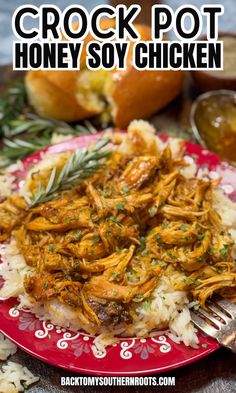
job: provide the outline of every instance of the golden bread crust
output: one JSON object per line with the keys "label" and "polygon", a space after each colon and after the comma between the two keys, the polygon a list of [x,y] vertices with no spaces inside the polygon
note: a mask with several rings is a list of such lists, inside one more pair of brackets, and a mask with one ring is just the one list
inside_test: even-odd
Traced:
{"label": "golden bread crust", "polygon": [[[131,42],[127,60],[127,71],[108,71],[111,82],[105,92],[106,99],[111,103],[111,113],[114,124],[118,127],[125,128],[131,120],[136,119],[146,118],[160,110],[177,96],[181,91],[184,73],[180,71],[139,71],[135,69],[131,63],[133,43]],[[25,79],[27,91],[30,103],[38,114],[42,116],[70,122],[83,120],[101,113],[101,106],[87,107],[85,101],[82,102],[78,89],[78,77],[82,71],[54,70],[45,70],[41,71],[29,71]],[[140,25],[135,25],[143,41],[151,40],[151,31],[148,26]],[[115,20],[105,19],[101,21],[101,28],[114,27]],[[89,34],[85,40],[81,58],[81,62],[85,63],[85,47],[88,42],[95,39]]]}

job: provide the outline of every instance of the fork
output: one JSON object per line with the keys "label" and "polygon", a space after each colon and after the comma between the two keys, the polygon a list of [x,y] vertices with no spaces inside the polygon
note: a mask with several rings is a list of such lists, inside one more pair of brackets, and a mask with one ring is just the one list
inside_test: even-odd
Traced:
{"label": "fork", "polygon": [[214,295],[213,299],[206,303],[207,308],[213,313],[208,312],[201,308],[194,310],[190,310],[192,320],[195,326],[205,333],[218,341],[222,345],[228,348],[233,352],[236,353],[236,306],[228,300],[218,295]]}

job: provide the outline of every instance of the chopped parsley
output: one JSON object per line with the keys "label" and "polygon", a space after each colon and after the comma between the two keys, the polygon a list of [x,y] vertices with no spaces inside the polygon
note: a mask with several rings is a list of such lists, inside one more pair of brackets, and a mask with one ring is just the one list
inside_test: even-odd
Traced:
{"label": "chopped parsley", "polygon": [[75,241],[76,240],[80,238],[81,236],[81,232],[79,231],[75,233],[74,236]]}
{"label": "chopped parsley", "polygon": [[177,259],[177,256],[171,252],[169,251],[167,251],[166,254],[172,259]]}
{"label": "chopped parsley", "polygon": [[203,240],[205,237],[205,233],[202,233],[198,235],[198,239],[201,240]]}
{"label": "chopped parsley", "polygon": [[115,208],[118,210],[124,210],[125,208],[124,204],[121,202],[120,202],[116,204]]}
{"label": "chopped parsley", "polygon": [[187,226],[185,224],[181,224],[179,228],[179,229],[183,231],[187,230]]}
{"label": "chopped parsley", "polygon": [[115,223],[119,223],[120,222],[119,218],[115,216],[111,216],[110,219],[111,221]]}
{"label": "chopped parsley", "polygon": [[96,235],[94,235],[92,239],[92,245],[93,245],[99,242],[100,240],[100,236]]}
{"label": "chopped parsley", "polygon": [[145,297],[143,295],[139,294],[138,294],[133,298],[136,300],[141,300]]}
{"label": "chopped parsley", "polygon": [[122,273],[119,271],[115,271],[117,272],[113,272],[112,275],[115,279],[117,277]]}
{"label": "chopped parsley", "polygon": [[169,226],[170,225],[166,222],[165,221],[162,225],[163,230],[164,229],[167,229]]}
{"label": "chopped parsley", "polygon": [[145,246],[146,242],[146,238],[143,236],[142,235],[139,239],[139,240],[141,244],[141,245]]}
{"label": "chopped parsley", "polygon": [[148,210],[149,215],[152,217],[154,217],[157,212],[158,209],[154,206],[152,207]]}
{"label": "chopped parsley", "polygon": [[149,253],[148,249],[144,249],[141,253],[142,256],[147,256]]}
{"label": "chopped parsley", "polygon": [[221,256],[226,256],[228,252],[228,250],[225,246],[224,248],[220,249],[220,252]]}
{"label": "chopped parsley", "polygon": [[200,303],[196,303],[194,306],[194,310],[199,310],[200,306]]}
{"label": "chopped parsley", "polygon": [[[204,257],[205,256],[201,255],[196,258],[198,262],[199,260],[199,262],[203,261]],[[211,255],[213,254],[208,253]]]}
{"label": "chopped parsley", "polygon": [[233,243],[226,243],[222,249],[220,249],[220,253],[222,257],[223,255],[223,257],[227,255],[229,250],[229,247],[233,245]]}
{"label": "chopped parsley", "polygon": [[167,263],[163,261],[160,261],[160,266],[164,268],[165,267],[167,266]]}
{"label": "chopped parsley", "polygon": [[197,279],[195,280],[193,280],[192,283],[196,286],[200,285],[201,283],[201,281]]}
{"label": "chopped parsley", "polygon": [[152,303],[150,299],[149,299],[147,300],[143,303],[143,305],[145,310],[148,311],[152,308],[151,307]]}
{"label": "chopped parsley", "polygon": [[155,259],[154,258],[151,262],[152,267],[153,266],[156,266],[158,263],[159,262]]}
{"label": "chopped parsley", "polygon": [[124,188],[123,186],[122,193],[125,194],[129,193],[130,190],[129,187],[125,186]]}

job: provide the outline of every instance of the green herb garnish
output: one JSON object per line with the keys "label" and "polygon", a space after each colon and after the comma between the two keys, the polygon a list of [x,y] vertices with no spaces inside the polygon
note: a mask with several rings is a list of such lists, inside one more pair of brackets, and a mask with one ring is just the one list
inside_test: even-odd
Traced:
{"label": "green herb garnish", "polygon": [[92,238],[92,245],[99,243],[100,240],[100,236],[98,235],[94,235]]}
{"label": "green herb garnish", "polygon": [[[18,120],[13,120],[8,123],[11,131],[4,133],[5,137],[3,139],[3,147],[0,156],[9,160],[8,164],[17,160],[19,160],[35,152],[52,144],[53,133],[56,133],[60,135],[68,135],[75,136],[94,133],[95,128],[88,122],[86,122],[86,126],[82,125],[71,126],[67,123],[55,120],[41,118],[36,115],[28,114],[30,118],[26,118]],[[15,136],[23,133],[23,136],[17,137]]]}
{"label": "green herb garnish", "polygon": [[118,271],[114,272],[113,271],[112,275],[115,279],[116,278],[122,273]]}
{"label": "green herb garnish", "polygon": [[149,215],[152,217],[154,217],[157,212],[158,209],[154,206],[152,207],[148,210]]}
{"label": "green herb garnish", "polygon": [[8,88],[0,98],[0,136],[10,136],[12,127],[11,124],[11,120],[18,118],[22,114],[24,109],[26,105],[26,93],[25,86],[23,81],[17,81]]}
{"label": "green herb garnish", "polygon": [[198,304],[197,302],[194,306],[194,310],[199,310],[200,306],[199,302]]}
{"label": "green herb garnish", "polygon": [[198,235],[198,239],[201,240],[203,240],[205,237],[205,233],[202,233]]}
{"label": "green herb garnish", "polygon": [[116,204],[115,208],[118,210],[124,210],[125,208],[124,204],[120,202]]}
{"label": "green herb garnish", "polygon": [[226,243],[222,249],[220,249],[220,252],[221,256],[225,257],[228,253],[229,251],[229,247],[233,245],[233,243]]}
{"label": "green herb garnish", "polygon": [[151,261],[151,265],[153,266],[156,266],[158,263],[158,261],[154,259]]}
{"label": "green herb garnish", "polygon": [[74,185],[78,184],[86,178],[92,175],[97,169],[101,167],[102,160],[109,155],[111,151],[102,149],[109,143],[109,139],[100,139],[91,151],[87,150],[78,150],[74,152],[66,162],[59,172],[56,167],[52,169],[46,188],[44,190],[41,182],[38,183],[37,191],[31,196],[25,194],[25,199],[28,204],[28,207],[31,208],[41,203],[43,203],[58,197],[60,192],[66,190],[71,189]]}
{"label": "green herb garnish", "polygon": [[152,303],[150,299],[149,299],[147,300],[143,303],[143,305],[145,310],[148,311],[152,308],[151,307]]}
{"label": "green herb garnish", "polygon": [[144,299],[144,296],[140,294],[137,294],[134,298],[134,300],[140,300]]}
{"label": "green herb garnish", "polygon": [[124,188],[123,186],[122,193],[125,194],[129,193],[130,190],[129,187],[125,186]]}
{"label": "green herb garnish", "polygon": [[146,242],[146,238],[143,236],[142,236],[139,238],[141,245],[145,246]]}

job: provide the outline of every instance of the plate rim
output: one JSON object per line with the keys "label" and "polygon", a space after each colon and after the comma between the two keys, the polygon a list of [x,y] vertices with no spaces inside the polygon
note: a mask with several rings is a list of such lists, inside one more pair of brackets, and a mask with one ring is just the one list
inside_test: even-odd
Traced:
{"label": "plate rim", "polygon": [[[70,364],[69,366],[60,362],[54,357],[47,358],[49,356],[40,354],[33,350],[25,346],[17,339],[8,334],[5,330],[0,327],[0,331],[10,340],[16,344],[21,349],[30,355],[42,361],[47,364],[69,371],[91,375],[112,376],[110,375],[119,376],[146,375],[157,374],[176,369],[195,362],[209,355],[217,350],[222,346],[216,341],[214,343],[214,347],[204,348],[204,351],[175,363],[161,367],[156,367],[151,369],[147,369],[135,371],[114,371],[110,372],[103,369],[96,369],[83,368],[78,365]],[[91,134],[81,135],[53,145],[48,146],[28,156],[22,160],[23,164],[27,167],[25,170],[29,171],[28,164],[32,162],[36,157],[42,153],[59,153],[64,151],[73,150],[73,142],[80,142],[84,147],[92,141],[96,141],[101,136],[101,132]],[[206,149],[200,145],[194,143],[190,141],[184,141],[185,146],[190,146],[197,149],[198,152],[206,151],[208,156],[210,155],[218,164],[225,162],[215,153]],[[167,140],[172,137],[165,134],[160,134],[159,136],[163,141]],[[121,130],[114,130],[113,132],[124,133],[127,131]],[[0,300],[0,306],[4,301]],[[79,363],[83,359],[79,359]],[[182,342],[181,345],[185,345]],[[103,359],[99,359],[100,362]]]}
{"label": "plate rim", "polygon": [[[194,363],[199,360],[213,353],[219,349],[221,345],[216,342],[214,348],[209,348],[202,352],[194,356],[179,362],[174,363],[174,364],[162,367],[157,367],[152,369],[146,370],[148,369],[136,371],[111,372],[103,370],[95,370],[91,369],[83,368],[79,366],[70,365],[70,368],[67,368],[66,365],[57,363],[53,357],[49,360],[45,357],[19,343],[18,340],[14,339],[6,333],[0,328],[0,332],[2,332],[8,339],[14,343],[22,350],[37,359],[45,363],[58,368],[68,371],[85,374],[91,375],[102,376],[129,376],[136,375],[136,376],[157,374],[174,370],[187,365]],[[185,345],[182,342],[181,345]]]}

